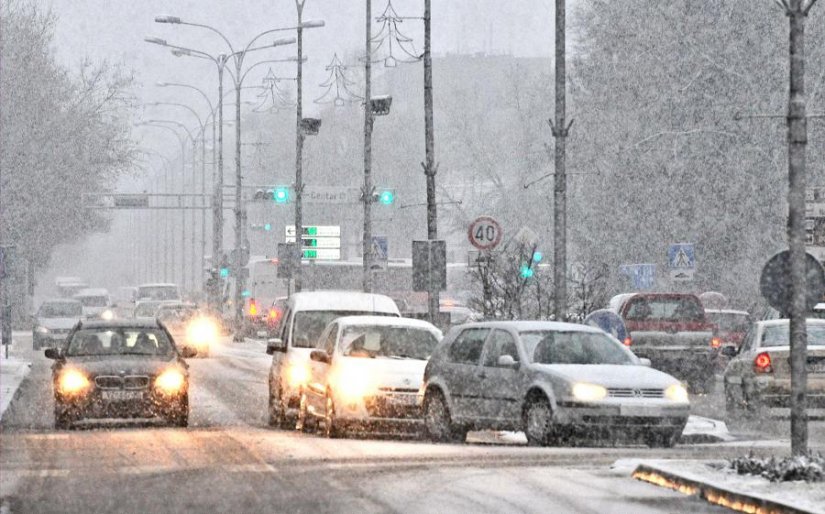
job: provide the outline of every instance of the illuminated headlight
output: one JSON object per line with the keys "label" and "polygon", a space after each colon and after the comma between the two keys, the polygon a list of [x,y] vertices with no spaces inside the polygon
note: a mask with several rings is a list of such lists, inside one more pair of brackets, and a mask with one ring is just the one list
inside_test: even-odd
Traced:
{"label": "illuminated headlight", "polygon": [[298,363],[293,363],[288,369],[288,380],[290,385],[295,388],[305,385],[309,381],[310,372],[308,367],[306,364]]}
{"label": "illuminated headlight", "polygon": [[168,395],[176,394],[182,390],[185,383],[185,377],[178,369],[169,369],[160,374],[155,381],[155,387],[162,392]]}
{"label": "illuminated headlight", "polygon": [[192,321],[187,328],[187,334],[189,341],[198,346],[201,347],[217,343],[218,336],[218,328],[216,323],[210,319],[206,318],[199,318]]}
{"label": "illuminated headlight", "polygon": [[370,376],[361,370],[349,369],[340,373],[334,383],[335,389],[344,399],[348,403],[362,399],[374,391],[374,386]]}
{"label": "illuminated headlight", "polygon": [[36,333],[41,334],[45,334],[49,333],[49,329],[45,327],[39,326],[35,329],[35,331]]}
{"label": "illuminated headlight", "polygon": [[77,394],[85,391],[91,387],[91,383],[85,374],[77,370],[71,369],[65,371],[60,375],[59,382],[59,389],[62,394]]}
{"label": "illuminated headlight", "polygon": [[572,394],[575,399],[582,401],[589,402],[601,400],[607,396],[607,389],[603,386],[587,383],[577,383],[573,385]]}
{"label": "illuminated headlight", "polygon": [[114,319],[114,313],[112,310],[108,309],[100,313],[99,317],[103,320],[108,321]]}
{"label": "illuminated headlight", "polygon": [[680,384],[674,384],[665,389],[665,397],[670,400],[675,402],[682,403],[688,403],[689,401],[688,393],[685,387]]}

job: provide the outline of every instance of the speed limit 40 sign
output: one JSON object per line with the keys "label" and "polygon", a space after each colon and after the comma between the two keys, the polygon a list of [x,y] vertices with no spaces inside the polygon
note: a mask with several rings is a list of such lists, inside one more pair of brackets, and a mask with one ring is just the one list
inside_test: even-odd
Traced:
{"label": "speed limit 40 sign", "polygon": [[498,222],[493,218],[489,216],[481,216],[471,223],[468,230],[468,238],[471,244],[480,250],[490,250],[496,247],[500,243],[503,233],[502,229]]}

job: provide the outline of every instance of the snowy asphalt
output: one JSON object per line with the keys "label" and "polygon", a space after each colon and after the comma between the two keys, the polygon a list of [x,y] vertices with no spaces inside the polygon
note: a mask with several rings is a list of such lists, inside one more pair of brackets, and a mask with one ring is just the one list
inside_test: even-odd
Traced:
{"label": "snowy asphalt", "polygon": [[[787,452],[787,443],[769,439],[705,445],[681,445],[671,450],[652,450],[640,447],[529,448],[521,446],[483,444],[484,434],[476,435],[468,444],[450,445],[400,439],[329,439],[266,427],[266,380],[269,361],[260,342],[226,343],[207,359],[191,359],[191,416],[188,430],[149,426],[101,427],[67,431],[53,430],[51,387],[49,379],[49,360],[27,351],[32,368],[0,424],[0,512],[251,512],[274,511],[319,512],[547,512],[722,512],[693,498],[632,480],[627,473],[610,471],[610,464],[620,458],[716,459],[743,454],[749,447],[759,452]],[[811,436],[811,444],[821,450],[825,443],[821,427],[815,427]],[[696,404],[707,414],[714,402],[707,399]]]}

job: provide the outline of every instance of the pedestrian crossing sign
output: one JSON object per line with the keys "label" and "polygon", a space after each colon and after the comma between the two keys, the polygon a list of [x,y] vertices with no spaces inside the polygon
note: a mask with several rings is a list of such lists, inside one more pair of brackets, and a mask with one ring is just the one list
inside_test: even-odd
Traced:
{"label": "pedestrian crossing sign", "polygon": [[667,256],[671,279],[675,281],[692,281],[694,277],[695,267],[695,252],[693,243],[676,243],[669,246]]}

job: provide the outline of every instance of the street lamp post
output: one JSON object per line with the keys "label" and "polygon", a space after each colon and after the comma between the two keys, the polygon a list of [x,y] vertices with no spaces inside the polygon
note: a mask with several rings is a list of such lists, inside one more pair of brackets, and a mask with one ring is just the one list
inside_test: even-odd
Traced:
{"label": "street lamp post", "polygon": [[371,241],[372,237],[371,216],[372,190],[371,162],[373,119],[371,104],[371,59],[372,55],[371,46],[372,42],[371,27],[371,0],[365,0],[365,83],[364,106],[364,183],[362,193],[364,214],[362,250],[363,254],[363,291],[372,292],[373,286],[371,264]]}

